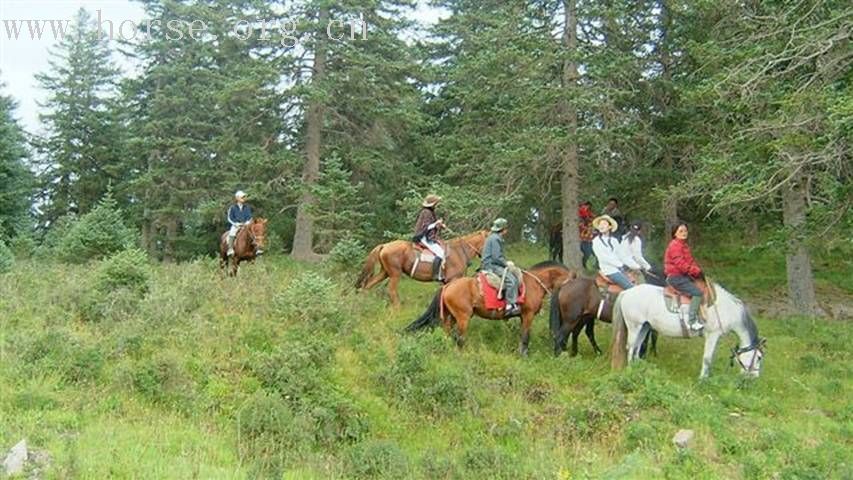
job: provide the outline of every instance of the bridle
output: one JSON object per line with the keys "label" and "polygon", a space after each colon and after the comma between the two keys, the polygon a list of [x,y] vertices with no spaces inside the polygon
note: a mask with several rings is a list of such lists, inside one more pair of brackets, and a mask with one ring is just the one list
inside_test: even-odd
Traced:
{"label": "bridle", "polygon": [[[475,252],[478,257],[482,257],[481,251],[475,247],[464,237],[458,237],[452,240],[457,240],[465,245],[461,248],[463,254],[465,258],[466,265],[470,265],[472,258],[468,253],[464,246],[466,246]],[[451,230],[444,227],[450,232],[452,232]],[[450,246],[449,243],[448,241],[448,246]]]}
{"label": "bridle", "polygon": [[[746,373],[751,373],[757,370],[755,366],[756,358],[763,358],[764,354],[764,348],[766,344],[766,339],[762,338],[758,338],[748,346],[744,347],[733,347],[729,365],[734,366],[735,360]],[[739,359],[740,355],[751,351],[757,351],[758,353],[753,355],[748,365],[746,365]]]}
{"label": "bridle", "polygon": [[[548,288],[540,278],[533,273],[527,270],[522,270],[522,273],[527,275],[533,278],[543,289],[548,295],[552,295],[552,290]],[[569,276],[561,283],[555,287],[555,290],[559,290],[563,286],[572,280],[571,276]]]}

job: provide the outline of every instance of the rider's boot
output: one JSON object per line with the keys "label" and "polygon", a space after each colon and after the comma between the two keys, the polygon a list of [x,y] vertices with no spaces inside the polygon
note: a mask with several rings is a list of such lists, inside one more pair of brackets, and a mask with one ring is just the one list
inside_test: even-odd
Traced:
{"label": "rider's boot", "polygon": [[231,257],[235,254],[234,249],[234,237],[228,234],[227,239],[227,256]]}
{"label": "rider's boot", "polygon": [[443,282],[444,280],[441,270],[441,266],[443,261],[439,256],[435,256],[432,263],[432,278],[436,281]]}
{"label": "rider's boot", "polygon": [[520,308],[519,306],[515,304],[511,304],[507,303],[504,313],[504,318],[507,318],[520,315]]}
{"label": "rider's boot", "polygon": [[692,330],[697,331],[701,331],[704,327],[699,319],[699,309],[702,302],[702,296],[695,296],[691,298],[689,306],[689,311],[688,315],[689,321],[689,326]]}

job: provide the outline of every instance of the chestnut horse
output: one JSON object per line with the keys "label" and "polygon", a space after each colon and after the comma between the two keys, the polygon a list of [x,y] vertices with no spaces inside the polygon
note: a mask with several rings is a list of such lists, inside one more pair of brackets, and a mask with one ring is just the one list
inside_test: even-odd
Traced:
{"label": "chestnut horse", "polygon": [[[414,244],[409,241],[397,240],[379,245],[371,251],[356,282],[356,289],[370,289],[388,277],[388,290],[391,301],[395,307],[399,306],[399,298],[397,288],[403,273],[416,280],[426,282],[432,281],[432,265],[430,261],[421,261],[413,275],[412,272],[416,256]],[[448,281],[465,275],[467,268],[476,256],[480,256],[488,231],[483,230],[445,242],[445,269],[444,276]],[[374,274],[376,261],[380,262],[380,270]]]}
{"label": "chestnut horse", "polygon": [[[228,272],[228,276],[236,276],[240,261],[251,261],[256,258],[258,249],[265,249],[266,242],[265,237],[266,231],[267,219],[263,218],[257,218],[239,230],[234,241],[234,254],[230,259],[230,268]],[[227,255],[227,231],[220,237],[220,268],[223,269],[229,264],[229,258]]]}
{"label": "chestnut horse", "polygon": [[[484,300],[480,288],[479,280],[475,277],[466,277],[453,280],[443,287],[436,295],[432,303],[420,318],[411,323],[406,330],[411,332],[425,327],[434,325],[440,320],[447,334],[452,334],[452,322],[456,323],[456,340],[459,347],[464,345],[468,323],[473,314],[486,319],[503,319],[503,310],[489,310],[484,307]],[[560,263],[552,261],[544,261],[523,272],[522,282],[525,290],[525,301],[521,306],[521,335],[518,352],[523,356],[528,354],[529,334],[533,319],[542,307],[545,296],[568,281],[576,277],[576,274]]]}

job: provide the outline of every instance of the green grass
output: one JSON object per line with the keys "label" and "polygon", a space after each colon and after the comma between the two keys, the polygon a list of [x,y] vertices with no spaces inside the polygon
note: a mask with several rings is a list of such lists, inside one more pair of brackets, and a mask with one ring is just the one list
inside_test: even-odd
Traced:
{"label": "green grass", "polygon": [[[383,287],[363,295],[350,292],[351,277],[324,266],[299,265],[284,257],[269,256],[243,270],[237,281],[218,277],[213,260],[156,267],[146,297],[119,294],[93,299],[90,294],[96,268],[19,261],[0,286],[0,446],[7,448],[22,438],[51,456],[48,478],[682,478],[851,478],[851,342],[853,338],[848,323],[807,318],[758,316],[757,322],[769,345],[763,373],[758,381],[745,381],[727,362],[734,336],[721,342],[711,380],[698,383],[702,341],[660,340],[658,357],[622,372],[610,373],[608,354],[596,358],[583,338],[578,358],[554,357],[544,312],[535,322],[528,359],[517,358],[518,323],[473,319],[464,351],[457,350],[441,331],[408,337],[399,333],[430,301],[436,286],[406,281],[401,284],[402,309],[387,308]],[[770,252],[715,248],[698,247],[697,252],[710,271],[745,300],[784,288],[784,262]],[[850,287],[844,264],[818,258],[816,272],[818,287],[849,302]],[[528,266],[546,256],[539,248],[514,246],[510,257]],[[692,428],[697,434],[691,449],[679,452],[670,441],[679,428]],[[597,326],[598,343],[609,346],[610,326]],[[295,308],[293,299],[307,299],[310,308]],[[99,315],[90,319],[92,301]]]}

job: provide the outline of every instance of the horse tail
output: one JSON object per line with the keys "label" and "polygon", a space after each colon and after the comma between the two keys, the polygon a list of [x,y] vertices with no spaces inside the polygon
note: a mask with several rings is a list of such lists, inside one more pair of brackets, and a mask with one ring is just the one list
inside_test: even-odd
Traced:
{"label": "horse tail", "polygon": [[368,279],[373,275],[375,264],[384,245],[378,245],[369,253],[365,261],[365,263],[357,280],[355,285],[357,289],[363,288],[366,284]]}
{"label": "horse tail", "polygon": [[556,338],[562,325],[562,317],[559,297],[562,287],[560,287],[552,293],[550,301],[550,329],[552,336]]}
{"label": "horse tail", "polygon": [[621,298],[618,297],[614,302],[613,311],[613,317],[612,322],[614,331],[613,336],[611,352],[611,369],[620,369],[624,368],[627,362],[627,329],[621,305]]}
{"label": "horse tail", "polygon": [[413,332],[428,327],[432,327],[438,324],[440,313],[440,308],[442,300],[443,287],[434,296],[433,300],[429,306],[419,318],[415,320],[405,328],[405,332]]}

